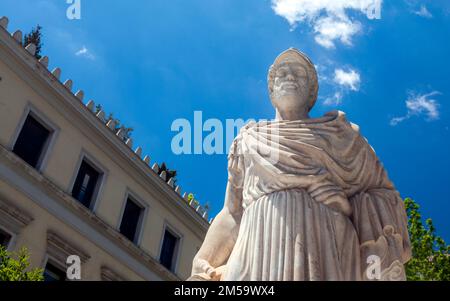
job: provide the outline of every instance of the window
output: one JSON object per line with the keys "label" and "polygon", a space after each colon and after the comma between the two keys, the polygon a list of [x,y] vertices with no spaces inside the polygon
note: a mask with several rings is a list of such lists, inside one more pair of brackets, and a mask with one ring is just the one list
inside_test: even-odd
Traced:
{"label": "window", "polygon": [[80,166],[74,185],[72,192],[72,196],[79,201],[85,206],[90,209],[91,203],[95,196],[96,189],[98,185],[101,174],[97,170],[84,160],[83,160]]}
{"label": "window", "polygon": [[48,261],[45,268],[44,273],[44,281],[50,282],[61,281],[65,281],[66,279],[66,272],[62,269],[53,264],[49,261]]}
{"label": "window", "polygon": [[36,168],[39,162],[42,157],[42,153],[52,131],[49,130],[38,121],[34,117],[29,114],[26,119],[15,144],[13,150],[14,153],[20,157],[26,162],[33,167]]}
{"label": "window", "polygon": [[160,263],[168,269],[173,271],[175,264],[176,259],[175,256],[176,250],[178,246],[179,238],[166,228],[164,235],[163,242],[161,250],[160,259]]}
{"label": "window", "polygon": [[11,240],[12,236],[8,233],[0,229],[0,245],[7,249]]}
{"label": "window", "polygon": [[138,232],[139,225],[141,221],[143,213],[143,208],[135,202],[128,197],[124,211],[120,227],[120,232],[131,241],[137,244],[139,231]]}
{"label": "window", "polygon": [[84,251],[78,244],[71,241],[71,239],[68,240],[52,230],[47,230],[47,256],[48,260],[44,270],[44,279],[47,281],[64,281],[68,280],[66,274],[67,268],[73,264],[71,263],[66,263],[69,256],[74,255],[79,256],[81,262],[80,271],[82,275],[83,271],[83,265],[91,258],[89,254]]}

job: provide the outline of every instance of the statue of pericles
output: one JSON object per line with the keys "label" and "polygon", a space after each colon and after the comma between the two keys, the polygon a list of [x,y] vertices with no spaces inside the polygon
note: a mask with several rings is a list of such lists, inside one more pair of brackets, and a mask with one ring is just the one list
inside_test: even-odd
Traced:
{"label": "statue of pericles", "polygon": [[276,119],[271,121],[250,123],[243,127],[231,146],[228,158],[228,169],[229,175],[224,206],[211,225],[203,244],[193,261],[192,280],[252,280],[270,281],[293,280],[405,280],[404,264],[410,259],[411,254],[406,215],[402,200],[372,148],[359,132],[358,126],[349,122],[343,112],[333,111],[319,118],[309,118],[309,112],[317,99],[318,87],[317,75],[313,64],[304,54],[295,49],[289,49],[280,55],[269,70],[268,83],[271,100],[276,110]]}

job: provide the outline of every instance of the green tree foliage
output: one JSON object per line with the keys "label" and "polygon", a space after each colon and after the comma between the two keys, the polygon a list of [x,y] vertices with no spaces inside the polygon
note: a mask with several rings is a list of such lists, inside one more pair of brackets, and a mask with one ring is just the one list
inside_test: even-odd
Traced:
{"label": "green tree foliage", "polygon": [[31,43],[33,43],[36,47],[35,57],[40,60],[41,56],[42,55],[40,55],[43,44],[41,40],[42,34],[41,32],[42,28],[39,24],[36,27],[32,29],[30,33],[24,35],[24,41],[23,45],[26,46]]}
{"label": "green tree foliage", "polygon": [[161,165],[159,172],[160,175],[164,170],[166,173],[166,180],[169,181],[172,177],[174,181],[174,185],[176,185],[177,179],[176,180],[177,172],[176,170],[172,170],[168,169],[165,163],[163,162]]}
{"label": "green tree foliage", "polygon": [[196,200],[194,195],[193,193],[189,193],[188,196],[188,200],[187,200],[189,204],[192,200],[192,202],[195,208],[196,207],[200,205],[198,201]]}
{"label": "green tree foliage", "polygon": [[427,219],[424,226],[422,221],[422,217],[419,210],[420,207],[413,199],[407,198],[404,200],[408,218],[408,227],[412,248],[412,258],[405,266],[408,280],[417,281],[425,281],[429,280],[436,281],[450,281],[450,246],[447,246],[444,240],[436,234],[436,230],[431,219]]}
{"label": "green tree foliage", "polygon": [[[115,133],[117,134],[119,130],[122,130],[122,134],[121,137],[125,143],[129,138],[130,138],[133,131],[133,128],[129,127],[126,127],[122,124],[121,123],[119,119],[115,118],[114,119],[113,113],[110,113],[108,117],[105,121],[108,122],[112,119],[115,123],[115,127],[114,132]],[[97,104],[94,112],[96,114],[102,110],[103,110],[102,106],[99,104]]]}
{"label": "green tree foliage", "polygon": [[26,248],[22,248],[16,253],[11,253],[6,251],[4,247],[0,245],[0,281],[44,281],[43,273],[43,269],[29,269],[29,254]]}

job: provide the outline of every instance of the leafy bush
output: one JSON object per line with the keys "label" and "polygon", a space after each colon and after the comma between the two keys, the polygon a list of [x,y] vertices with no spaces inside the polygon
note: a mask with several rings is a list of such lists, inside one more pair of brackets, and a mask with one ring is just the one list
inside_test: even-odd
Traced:
{"label": "leafy bush", "polygon": [[22,248],[16,253],[11,253],[7,251],[4,247],[0,245],[0,281],[44,281],[43,273],[43,269],[35,269],[29,270],[29,254],[26,248]]}
{"label": "leafy bush", "polygon": [[424,226],[422,221],[422,217],[419,210],[420,207],[413,199],[407,198],[404,201],[408,217],[408,227],[412,248],[412,259],[405,265],[407,279],[414,281],[450,281],[450,246],[446,245],[445,241],[436,234],[436,230],[431,219],[427,219]]}

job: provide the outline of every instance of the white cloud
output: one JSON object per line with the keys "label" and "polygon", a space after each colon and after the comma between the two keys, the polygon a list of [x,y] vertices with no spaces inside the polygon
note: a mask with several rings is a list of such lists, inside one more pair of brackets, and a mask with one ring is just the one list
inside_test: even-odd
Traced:
{"label": "white cloud", "polygon": [[405,116],[397,117],[391,119],[390,124],[394,126],[414,116],[420,116],[425,115],[427,120],[431,121],[439,119],[439,104],[437,100],[430,98],[436,95],[440,95],[441,93],[437,91],[433,91],[433,92],[426,94],[421,95],[413,93],[410,93],[410,95],[406,101],[407,113]]}
{"label": "white cloud", "polygon": [[415,14],[422,17],[427,18],[433,18],[433,16],[430,12],[425,5],[421,5],[420,9],[416,11],[414,11]]}
{"label": "white cloud", "polygon": [[334,78],[334,82],[340,85],[353,91],[358,91],[359,89],[361,79],[360,78],[360,74],[356,71],[352,69],[349,69],[349,71],[345,71],[342,69],[336,69],[335,71]]}
{"label": "white cloud", "polygon": [[325,82],[329,80],[327,75],[325,74],[327,69],[328,68],[324,65],[320,64],[316,64],[314,65],[317,72],[319,83],[321,82]]}
{"label": "white cloud", "polygon": [[380,18],[381,10],[382,0],[272,0],[272,8],[276,14],[285,18],[293,28],[303,22],[309,23],[313,27],[316,42],[326,48],[335,48],[335,41],[340,40],[343,44],[352,45],[352,37],[361,31],[362,25],[358,22],[351,19],[347,14],[349,10],[358,11],[366,14],[369,19]]}
{"label": "white cloud", "polygon": [[421,95],[408,99],[406,103],[409,113],[410,112],[414,115],[426,114],[429,120],[435,120],[439,118],[439,114],[438,107],[439,105],[437,101],[433,99],[429,99],[429,97],[439,94],[439,92],[435,91],[425,95]]}
{"label": "white cloud", "polygon": [[325,17],[327,18],[322,18],[317,21],[314,26],[314,30],[316,34],[315,41],[320,45],[326,48],[335,48],[334,40],[340,40],[344,44],[352,46],[351,37],[357,33],[361,30],[361,25],[356,22],[352,22],[348,20],[338,20],[332,17]]}
{"label": "white cloud", "polygon": [[326,106],[336,106],[341,104],[346,95],[350,93],[359,91],[361,82],[361,77],[359,72],[350,67],[343,68],[336,66],[336,63],[332,61],[328,61],[328,65],[317,65],[316,68],[318,71],[319,79],[321,87],[325,87],[324,90],[328,91],[325,96],[319,96],[323,100],[322,104]]}
{"label": "white cloud", "polygon": [[74,54],[77,56],[84,57],[88,59],[93,60],[95,59],[95,56],[91,53],[89,49],[88,49],[84,46]]}
{"label": "white cloud", "polygon": [[336,106],[342,103],[342,101],[343,93],[340,91],[336,91],[333,95],[328,97],[324,100],[323,104],[329,106]]}

